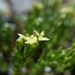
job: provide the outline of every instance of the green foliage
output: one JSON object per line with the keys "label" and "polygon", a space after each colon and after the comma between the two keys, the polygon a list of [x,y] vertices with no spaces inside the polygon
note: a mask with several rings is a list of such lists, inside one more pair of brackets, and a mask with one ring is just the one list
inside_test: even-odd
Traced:
{"label": "green foliage", "polygon": [[13,49],[12,45],[13,47],[13,45],[12,41],[13,43],[13,39],[12,35],[13,37],[13,32],[10,25],[7,23],[3,24],[2,17],[0,14],[0,53],[2,53],[2,58],[0,55],[0,71],[4,71],[8,69],[8,64],[7,64],[10,60],[11,53]]}
{"label": "green foliage", "polygon": [[14,53],[13,62],[15,65],[15,67],[20,68],[22,67],[24,63],[26,58],[31,56],[35,53],[35,49],[39,44],[40,41],[48,41],[49,39],[45,37],[44,36],[44,32],[43,31],[40,33],[39,33],[35,30],[34,30],[32,35],[26,34],[27,35],[23,35],[18,33],[19,37],[20,36],[16,41],[16,45],[17,49],[15,49],[13,53]]}
{"label": "green foliage", "polygon": [[[40,43],[39,48],[37,48],[35,53],[32,58],[35,62],[35,59],[38,61],[32,66],[35,66],[31,68],[29,72],[30,72],[29,75],[39,75],[44,71],[44,67],[47,66],[47,65],[52,67],[54,71],[58,72],[61,73],[59,72],[64,72],[66,68],[70,67],[70,65],[71,67],[73,63],[74,65],[74,61],[73,60],[72,62],[68,60],[72,60],[71,58],[73,57],[66,57],[66,53],[70,52],[71,51],[75,52],[74,51],[73,49],[67,50],[66,49],[62,50],[59,49],[59,50],[56,50],[58,48],[59,43],[62,39],[66,39],[66,38],[68,35],[70,31],[70,27],[71,28],[74,16],[74,11],[75,11],[73,7],[71,6],[63,6],[62,4],[62,0],[41,0],[41,2],[37,3],[35,3],[33,7],[28,13],[28,15],[25,15],[23,18],[24,25],[24,29],[29,33],[30,33],[30,35],[33,30],[37,30],[39,31],[44,30],[47,37],[49,37],[50,41],[46,43],[42,43],[42,46]],[[33,57],[37,56],[39,58],[37,59]],[[55,50],[57,51],[51,52],[51,50]],[[38,54],[39,52],[40,56],[39,56],[35,54]],[[41,50],[42,52],[42,53],[40,52]],[[69,63],[67,62],[69,61]],[[54,58],[51,58],[52,57]],[[66,64],[68,65],[65,65]]]}
{"label": "green foliage", "polygon": [[0,47],[1,45],[0,50],[3,51],[8,51],[9,49],[9,52],[11,48],[12,50],[12,45],[13,39],[12,34],[13,36],[13,32],[10,25],[7,23],[3,24],[1,16],[0,17]]}
{"label": "green foliage", "polygon": [[[74,56],[75,58],[75,44],[72,45],[72,46],[66,49],[62,49],[60,48],[55,51],[48,51],[50,52],[45,51],[40,57],[38,61],[34,64],[31,63],[30,65],[34,65],[30,67],[32,68],[29,68],[29,72],[28,75],[39,75],[37,74],[41,75],[39,74],[44,73],[45,69],[44,71],[45,66],[47,66],[52,67],[53,71],[57,73],[57,74],[61,74],[62,73],[68,69],[72,69],[71,68],[74,64],[75,60]],[[27,59],[28,57],[32,59],[33,60],[35,60],[31,58],[31,57],[34,52],[35,55],[36,48],[35,50],[33,49],[37,46],[32,46],[34,45],[38,45],[34,43],[36,42],[33,43],[35,44],[31,45],[30,44],[32,43],[26,43],[26,41],[30,40],[32,35],[31,36],[27,36],[25,35],[19,34],[20,37],[18,38],[16,43],[17,49],[15,49],[13,53],[14,53],[13,59],[13,63],[16,69],[20,71],[22,70],[20,69],[24,66],[28,66],[26,65],[30,63],[27,62]],[[24,43],[22,45],[18,45],[22,43],[18,40],[18,39],[20,38],[21,41],[22,39]],[[39,37],[36,36],[36,34],[33,38],[35,37],[39,38],[41,34],[40,33]],[[37,39],[37,42],[39,45],[38,41]],[[30,38],[30,39],[28,39],[26,38]],[[32,52],[31,53],[31,54],[28,53]],[[28,33],[27,35],[29,35]],[[34,36],[34,33],[33,34]]]}
{"label": "green foliage", "polygon": [[27,16],[24,17],[24,24],[25,24],[24,26],[26,31],[30,33],[32,32],[30,31],[37,30],[39,31],[44,30],[46,35],[49,37],[50,37],[50,41],[46,46],[48,47],[46,47],[48,50],[52,48],[52,49],[56,47],[57,46],[59,45],[57,43],[62,39],[62,35],[64,39],[67,35],[66,35],[69,31],[71,25],[72,19],[74,15],[74,8],[72,7],[65,7],[67,6],[63,7],[62,5],[62,1],[60,0],[44,0],[44,1],[39,3],[35,3],[33,7],[29,12]]}
{"label": "green foliage", "polygon": [[[13,75],[23,75],[22,68],[23,67],[25,67],[27,70],[28,71],[24,73],[27,75],[42,75],[46,72],[48,72],[49,71],[45,71],[45,67],[47,66],[52,68],[53,72],[57,74],[58,75],[62,73],[68,69],[71,70],[71,69],[75,62],[75,45],[74,43],[71,47],[64,49],[66,48],[61,49],[59,45],[59,44],[62,39],[66,39],[68,37],[71,27],[73,23],[74,13],[75,12],[74,7],[70,6],[63,6],[62,1],[63,0],[41,0],[41,2],[35,3],[32,8],[28,13],[27,15],[23,16],[24,30],[23,34],[18,33],[19,37],[16,41],[16,46],[13,50],[13,32],[10,25],[7,23],[3,24],[1,14],[0,17],[0,52],[4,55],[2,56],[0,56],[0,64],[3,64],[1,65],[0,66],[0,71],[2,66],[3,68],[4,66],[6,67],[2,69],[4,70],[3,71],[7,69],[8,67],[7,63],[4,61],[7,60],[10,56],[12,51],[12,64],[14,65],[13,70]],[[14,17],[13,15],[12,19],[15,24],[18,24],[18,20],[15,15]],[[44,37],[44,32],[45,32],[45,35],[49,38]],[[47,42],[42,42],[44,41],[49,41]],[[4,56],[4,59],[2,59],[3,57]],[[41,30],[45,30],[43,31]],[[33,34],[32,32],[33,30]],[[61,43],[63,43],[62,41]],[[39,33],[40,32],[42,33]]]}
{"label": "green foliage", "polygon": [[[44,72],[45,65],[46,66],[48,66],[52,68],[54,72],[58,73],[59,74],[60,74],[67,70],[67,69],[70,70],[71,70],[71,68],[74,64],[75,60],[74,56],[75,58],[75,44],[73,44],[70,48],[64,49],[57,49],[56,51],[48,52],[45,58],[42,59],[37,62],[31,69],[29,75],[38,75],[39,73],[39,75],[43,72]],[[72,59],[73,59],[73,60],[72,61]]]}
{"label": "green foliage", "polygon": [[8,67],[8,66],[4,59],[3,60],[2,52],[0,52],[0,72],[4,72],[7,71]]}

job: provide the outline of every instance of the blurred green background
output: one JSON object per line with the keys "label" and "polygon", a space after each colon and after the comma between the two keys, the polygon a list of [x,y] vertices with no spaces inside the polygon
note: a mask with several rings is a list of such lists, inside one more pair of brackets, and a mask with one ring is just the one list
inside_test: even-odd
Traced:
{"label": "blurred green background", "polygon": [[[0,75],[37,75],[75,75],[74,71],[75,60],[74,55],[75,57],[75,45],[72,43],[75,43],[75,1],[73,0],[22,0],[0,0]],[[37,30],[39,32],[44,31],[46,36],[50,39],[48,42],[40,42],[38,47],[37,47],[33,56],[25,58],[23,63],[21,62],[21,58],[18,53],[16,57],[15,58],[15,60],[13,57],[15,49],[14,49],[16,45],[16,42],[15,42],[18,37],[18,33],[26,34],[27,33],[32,34],[33,30]],[[20,63],[22,66],[20,72],[18,69],[20,65]],[[24,65],[22,65],[22,64],[26,64]],[[14,63],[13,61],[14,59]]]}

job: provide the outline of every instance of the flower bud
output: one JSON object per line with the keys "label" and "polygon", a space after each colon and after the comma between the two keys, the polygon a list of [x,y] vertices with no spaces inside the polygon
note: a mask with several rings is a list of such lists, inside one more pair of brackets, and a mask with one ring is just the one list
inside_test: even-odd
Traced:
{"label": "flower bud", "polygon": [[23,39],[22,38],[18,38],[16,41],[17,45],[21,47],[23,46]]}

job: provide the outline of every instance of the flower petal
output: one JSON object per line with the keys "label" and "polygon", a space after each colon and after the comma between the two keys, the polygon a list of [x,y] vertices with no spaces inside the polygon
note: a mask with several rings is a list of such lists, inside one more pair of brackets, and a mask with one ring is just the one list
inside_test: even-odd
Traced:
{"label": "flower petal", "polygon": [[37,43],[37,37],[34,36],[34,35],[30,35],[32,36],[26,38],[26,42],[24,43],[29,44],[33,44]]}
{"label": "flower petal", "polygon": [[41,41],[48,41],[49,39],[45,37],[43,37]]}
{"label": "flower petal", "polygon": [[40,34],[40,36],[44,36],[44,32],[43,30]]}

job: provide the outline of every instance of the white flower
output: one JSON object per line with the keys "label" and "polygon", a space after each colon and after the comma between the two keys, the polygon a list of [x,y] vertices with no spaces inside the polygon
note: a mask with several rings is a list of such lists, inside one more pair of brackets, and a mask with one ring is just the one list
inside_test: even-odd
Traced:
{"label": "white flower", "polygon": [[25,37],[26,41],[25,44],[29,44],[32,45],[36,43],[37,43],[37,37],[36,37],[33,35],[29,36],[31,37],[26,36],[28,37]]}
{"label": "white flower", "polygon": [[46,37],[44,37],[44,32],[43,30],[40,34],[39,39],[39,41],[47,41],[50,40]]}
{"label": "white flower", "polygon": [[47,41],[50,40],[46,37],[44,37],[44,31],[43,31],[39,34],[35,29],[34,32],[33,32],[35,36],[39,37],[38,38],[38,41]]}
{"label": "white flower", "polygon": [[18,38],[18,42],[19,40],[23,45],[23,43],[28,44],[32,46],[36,46],[37,45],[39,41],[46,41],[50,40],[46,37],[44,37],[44,32],[43,30],[40,34],[35,30],[34,29],[33,35],[30,36],[29,34],[23,35],[19,33],[17,34],[21,37]]}

